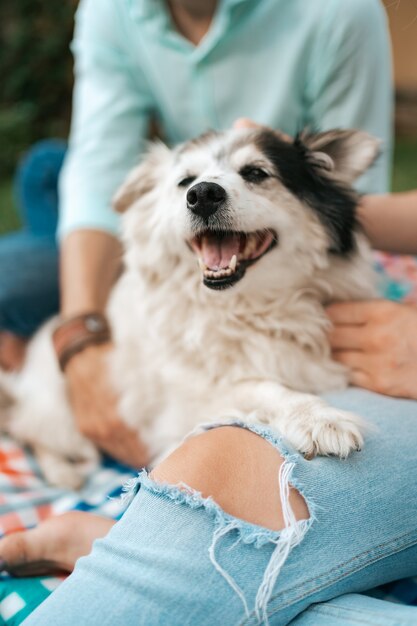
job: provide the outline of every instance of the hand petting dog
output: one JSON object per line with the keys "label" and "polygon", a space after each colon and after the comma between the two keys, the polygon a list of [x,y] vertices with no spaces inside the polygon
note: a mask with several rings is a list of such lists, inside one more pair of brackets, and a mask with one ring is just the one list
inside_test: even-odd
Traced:
{"label": "hand petting dog", "polygon": [[339,303],[329,306],[327,312],[334,325],[330,338],[334,358],[351,369],[351,383],[382,394],[398,397],[417,399],[417,306],[402,304],[381,300],[375,301]]}
{"label": "hand petting dog", "polygon": [[117,405],[118,399],[115,391],[110,383],[107,368],[108,355],[112,348],[111,343],[101,345],[91,346],[78,355],[73,357],[68,365],[66,375],[70,400],[77,426],[80,432],[96,444],[99,448],[118,460],[135,468],[140,468],[146,465],[149,460],[148,453],[136,430],[129,428],[119,415]]}

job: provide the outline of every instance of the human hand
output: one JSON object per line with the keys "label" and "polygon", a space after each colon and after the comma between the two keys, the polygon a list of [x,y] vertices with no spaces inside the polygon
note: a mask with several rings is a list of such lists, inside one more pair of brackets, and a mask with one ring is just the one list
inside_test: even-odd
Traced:
{"label": "human hand", "polygon": [[123,422],[118,414],[116,393],[112,389],[108,374],[108,367],[107,362],[109,353],[112,348],[112,344],[101,344],[88,347],[81,352],[73,356],[66,367],[66,376],[68,384],[70,401],[75,415],[76,423],[81,433],[90,439],[101,449],[120,461],[134,467],[143,467],[149,461],[147,449],[138,436],[137,432],[130,428]]}
{"label": "human hand", "polygon": [[[268,128],[261,124],[255,122],[248,118],[238,118],[233,124],[234,129],[257,129]],[[281,131],[275,131],[278,132],[282,139],[285,141],[291,142],[292,138],[287,134]]]}
{"label": "human hand", "polygon": [[73,511],[48,519],[32,530],[11,533],[0,540],[0,571],[6,571],[16,576],[37,576],[60,572],[71,572],[80,557],[89,554],[94,540],[105,536],[115,522],[111,519],[80,511]]}
{"label": "human hand", "polygon": [[4,369],[6,371],[17,371],[23,366],[26,350],[27,340],[26,340],[6,331],[0,331],[0,369]]}
{"label": "human hand", "polygon": [[233,128],[237,129],[254,128],[263,128],[263,125],[257,123],[248,118],[246,118],[242,117],[235,120],[233,124]]}
{"label": "human hand", "polygon": [[417,307],[409,304],[401,304],[383,300],[375,300],[364,302],[335,303],[326,309],[334,328],[329,336],[334,358],[351,369],[351,383],[389,396],[417,399]]}

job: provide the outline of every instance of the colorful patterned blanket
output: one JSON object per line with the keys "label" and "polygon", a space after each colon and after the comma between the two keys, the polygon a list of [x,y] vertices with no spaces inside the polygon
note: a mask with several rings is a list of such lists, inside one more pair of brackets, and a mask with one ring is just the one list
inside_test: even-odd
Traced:
{"label": "colorful patterned blanket", "polygon": [[[105,460],[99,470],[93,474],[80,492],[73,492],[50,487],[44,482],[34,459],[30,453],[8,438],[4,437],[0,439],[0,536],[13,531],[25,529],[35,526],[47,517],[72,510],[90,511],[117,519],[123,514],[123,504],[119,497],[123,485],[134,474],[129,469],[109,460]],[[0,578],[0,625],[17,626],[60,584],[61,579],[54,577],[22,579],[11,578],[3,573]],[[380,284],[381,295],[393,300],[399,300],[417,303],[417,259],[413,257],[400,257],[377,253],[376,262],[380,277]],[[407,579],[383,587],[375,591],[376,597],[384,597],[389,600],[417,605],[417,579]]]}
{"label": "colorful patterned blanket", "polygon": [[[132,470],[108,459],[104,460],[99,470],[92,475],[82,489],[78,492],[55,488],[46,484],[32,455],[9,438],[3,436],[0,440],[0,536],[14,531],[27,529],[35,526],[47,517],[73,510],[93,511],[98,514],[117,519],[124,513],[124,506],[120,497],[122,487],[133,474]],[[0,625],[18,625],[58,586],[62,579],[55,577],[39,577],[27,579],[12,578],[3,573],[0,577]]]}

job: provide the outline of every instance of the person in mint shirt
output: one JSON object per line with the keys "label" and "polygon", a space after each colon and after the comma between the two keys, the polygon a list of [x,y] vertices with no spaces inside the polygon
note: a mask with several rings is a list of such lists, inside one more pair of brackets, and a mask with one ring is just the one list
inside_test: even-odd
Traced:
{"label": "person in mint shirt", "polygon": [[[390,53],[385,13],[379,0],[140,0],[81,0],[78,8],[72,49],[75,57],[75,81],[72,125],[68,152],[59,183],[60,313],[66,320],[88,313],[104,313],[108,293],[119,271],[121,250],[118,240],[118,218],[111,208],[112,196],[132,166],[140,159],[152,120],[156,120],[165,140],[171,145],[190,138],[210,128],[225,129],[242,116],[293,135],[306,127],[322,130],[339,127],[364,129],[381,139],[381,155],[374,167],[358,183],[363,193],[386,192],[390,171],[392,99]],[[0,245],[0,263],[5,270],[0,280],[0,361],[16,367],[24,354],[25,341],[43,320],[57,311],[57,256],[51,272],[51,227],[48,236],[34,237],[37,246],[31,248],[26,240]],[[146,455],[138,438],[117,417],[116,400],[107,383],[105,365],[109,342],[78,352],[67,365],[66,375],[77,426],[101,448],[119,460],[135,466],[146,461]],[[52,197],[49,188],[43,196]],[[41,255],[48,245],[48,256]]]}
{"label": "person in mint shirt", "polygon": [[[80,0],[72,48],[75,59],[75,82],[72,126],[69,147],[59,186],[59,235],[61,255],[61,314],[67,319],[87,312],[102,313],[112,284],[119,271],[118,217],[111,209],[111,198],[128,171],[141,157],[151,120],[156,120],[165,141],[172,145],[190,138],[210,128],[225,129],[242,116],[293,135],[306,127],[318,130],[339,127],[364,129],[381,139],[381,155],[374,167],[358,182],[361,192],[385,193],[390,175],[392,98],[390,55],[385,13],[379,0],[152,0]],[[0,361],[16,366],[23,355],[25,341],[46,317],[56,312],[58,298],[57,253],[51,242],[51,227],[46,238],[33,237],[36,246],[31,248],[27,240],[0,244],[0,262],[6,270],[0,280]],[[143,451],[135,436],[119,421],[114,400],[105,381],[104,363],[108,343],[85,350],[72,359],[66,372],[78,426],[104,450],[127,463],[143,462]],[[48,188],[43,196],[52,197]]]}
{"label": "person in mint shirt", "polygon": [[[110,205],[110,199],[128,171],[137,161],[148,133],[150,119],[155,117],[168,144],[182,142],[207,130],[229,128],[237,117],[248,117],[262,124],[278,128],[292,136],[306,127],[322,130],[337,127],[365,129],[382,140],[382,154],[375,168],[361,181],[360,188],[366,193],[387,191],[391,153],[391,125],[392,103],[390,57],[384,11],[378,0],[290,0],[224,0],[217,3],[215,12],[208,23],[207,11],[215,2],[195,2],[150,0],[82,0],[77,15],[73,47],[76,77],[73,120],[69,154],[61,181],[61,216],[59,229],[61,238],[76,229],[95,228],[117,235],[118,219]],[[205,33],[188,32],[189,24],[180,22],[184,8],[191,4],[207,18]]]}
{"label": "person in mint shirt", "polygon": [[[73,43],[76,79],[72,128],[68,153],[60,181],[61,313],[66,320],[87,312],[102,312],[119,268],[118,222],[110,207],[112,194],[143,151],[151,119],[156,119],[166,141],[171,144],[187,139],[209,128],[229,128],[239,116],[293,134],[307,126],[320,130],[335,127],[363,128],[381,139],[382,155],[374,168],[358,183],[361,192],[385,193],[389,177],[392,99],[388,37],[383,9],[378,0],[167,0],[81,0]],[[320,495],[317,515],[329,525],[328,535],[316,524],[315,545],[304,543],[283,572],[274,593],[270,624],[285,624],[297,616],[298,625],[352,624],[371,614],[379,624],[413,623],[415,612],[361,596],[344,594],[412,574],[416,542],[410,491],[397,485],[400,474],[415,475],[415,404],[411,401],[396,401],[354,390],[333,403],[382,420],[380,431],[389,433],[380,443],[376,437],[359,470],[353,458],[344,463],[331,459],[298,462],[304,467],[306,483]],[[183,507],[179,494],[170,499],[164,489],[145,481],[123,518],[77,567],[73,575],[28,621],[28,625],[86,623],[124,625],[241,623],[242,607],[238,594],[206,560],[214,533],[203,507]],[[214,430],[188,442],[153,473],[157,481],[186,483],[222,502],[226,511],[231,497],[237,518],[256,517],[260,525],[282,529],[282,523],[264,521],[272,492],[276,495],[276,451],[259,436],[234,428]],[[146,451],[139,440],[118,420],[116,402],[106,382],[104,361],[110,345],[92,346],[72,358],[65,372],[78,427],[104,450],[135,467],[146,462]],[[71,571],[76,557],[89,552],[93,539],[106,535],[113,522],[81,512],[82,516],[52,520],[19,540],[24,560],[53,563]],[[268,546],[251,547],[240,542],[224,554],[252,594],[268,560]],[[262,475],[267,469],[273,479],[261,497],[249,477]],[[281,584],[302,592],[276,606]],[[298,520],[310,516],[299,493],[293,506]],[[408,427],[408,437],[402,438],[390,415],[396,413]],[[373,553],[374,533],[386,533]],[[303,612],[311,603],[317,604],[320,615]],[[387,458],[394,469],[381,476]],[[392,454],[394,436],[402,454]],[[368,495],[377,484],[378,499]],[[345,493],[356,505],[346,507]],[[210,480],[221,476],[216,486]]]}

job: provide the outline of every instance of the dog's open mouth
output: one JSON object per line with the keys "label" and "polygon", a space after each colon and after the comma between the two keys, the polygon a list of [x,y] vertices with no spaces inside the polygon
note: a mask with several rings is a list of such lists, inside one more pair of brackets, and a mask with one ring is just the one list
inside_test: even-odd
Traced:
{"label": "dog's open mouth", "polygon": [[202,271],[204,284],[208,287],[214,289],[224,289],[233,285],[243,277],[247,268],[256,262],[277,244],[277,234],[272,230],[261,230],[248,233],[229,231],[213,231],[207,230],[193,238],[189,243],[196,254]]}

